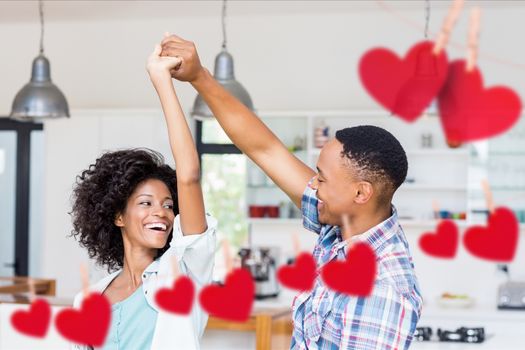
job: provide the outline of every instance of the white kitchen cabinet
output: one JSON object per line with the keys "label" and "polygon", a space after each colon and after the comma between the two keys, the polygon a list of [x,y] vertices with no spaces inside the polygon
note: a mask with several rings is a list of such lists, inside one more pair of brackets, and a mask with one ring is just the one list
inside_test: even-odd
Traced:
{"label": "white kitchen cabinet", "polygon": [[[407,222],[428,222],[430,227],[435,226],[432,202],[437,201],[440,209],[456,213],[466,213],[468,209],[468,173],[470,148],[466,147],[452,149],[447,146],[438,118],[434,117],[422,117],[412,124],[407,123],[382,111],[296,111],[266,112],[262,111],[258,115],[287,146],[292,147],[297,138],[304,138],[306,148],[293,153],[314,170],[321,149],[314,146],[314,128],[322,122],[329,127],[329,136],[334,138],[336,130],[357,125],[376,125],[390,131],[400,142],[406,151],[409,165],[407,180],[396,193],[393,201],[397,208],[399,216]],[[251,205],[281,205],[290,202],[285,194],[250,161],[247,168],[247,208]],[[288,215],[281,213],[280,218],[249,218],[249,224],[257,225],[266,220],[295,223]],[[423,135],[431,135],[431,147],[423,147]],[[292,218],[301,215],[294,211]]]}

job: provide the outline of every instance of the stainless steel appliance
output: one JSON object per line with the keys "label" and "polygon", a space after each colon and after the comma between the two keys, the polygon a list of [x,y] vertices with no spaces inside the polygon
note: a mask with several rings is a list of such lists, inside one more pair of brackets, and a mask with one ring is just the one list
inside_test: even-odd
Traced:
{"label": "stainless steel appliance", "polygon": [[498,293],[498,309],[506,309],[521,310],[525,310],[525,282],[507,281],[499,286]]}
{"label": "stainless steel appliance", "polygon": [[276,247],[255,247],[253,248],[241,248],[239,252],[242,267],[249,270],[255,282],[255,295],[256,299],[263,299],[278,296],[280,289],[277,279],[276,272],[280,249]]}

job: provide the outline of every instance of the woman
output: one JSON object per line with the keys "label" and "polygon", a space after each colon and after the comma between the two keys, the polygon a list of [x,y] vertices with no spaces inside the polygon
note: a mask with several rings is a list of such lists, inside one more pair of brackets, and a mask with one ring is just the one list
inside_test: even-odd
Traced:
{"label": "woman", "polygon": [[[170,277],[174,256],[178,263],[178,270],[192,278],[197,291],[204,285],[211,282],[215,244],[216,220],[205,214],[200,179],[199,159],[186,121],[172,84],[170,70],[175,69],[180,62],[178,58],[160,57],[161,48],[158,44],[148,60],[147,71],[160,99],[167,125],[170,144],[177,168],[177,172],[165,164],[160,154],[146,149],[130,149],[103,154],[99,159],[79,176],[74,191],[74,201],[72,210],[73,234],[99,264],[107,267],[108,271],[117,270],[91,287],[90,292],[102,292],[112,304],[112,318],[110,330],[102,349],[199,349],[199,340],[207,321],[207,316],[196,303],[188,316],[161,312],[155,301],[155,294],[159,288],[169,286],[174,279]],[[83,292],[75,296],[75,308],[81,305]],[[93,349],[88,346],[74,345],[75,349]]]}

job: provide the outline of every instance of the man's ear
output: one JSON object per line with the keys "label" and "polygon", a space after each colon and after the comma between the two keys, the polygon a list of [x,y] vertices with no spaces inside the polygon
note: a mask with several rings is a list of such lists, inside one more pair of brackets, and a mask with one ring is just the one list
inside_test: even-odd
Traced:
{"label": "man's ear", "polygon": [[114,224],[118,227],[124,227],[123,216],[121,213],[118,213],[115,217]]}
{"label": "man's ear", "polygon": [[364,204],[368,202],[371,198],[374,192],[374,191],[373,187],[371,183],[364,181],[362,181],[358,183],[357,188],[357,192],[354,201],[359,204]]}

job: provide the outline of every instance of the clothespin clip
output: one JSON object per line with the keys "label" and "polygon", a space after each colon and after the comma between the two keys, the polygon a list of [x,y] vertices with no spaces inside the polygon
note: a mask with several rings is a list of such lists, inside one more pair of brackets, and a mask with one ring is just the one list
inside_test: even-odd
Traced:
{"label": "clothespin clip", "polygon": [[292,244],[294,252],[295,257],[299,256],[299,254],[301,254],[300,242],[298,233],[296,232],[295,231],[292,235]]}
{"label": "clothespin clip", "polygon": [[177,280],[181,273],[179,268],[179,264],[176,256],[172,256],[171,259],[172,270],[172,274],[173,280]]}
{"label": "clothespin clip", "polygon": [[225,264],[226,270],[226,275],[230,274],[233,269],[234,265],[233,263],[233,259],[231,255],[231,247],[228,239],[224,238],[222,241],[222,246],[223,256]]}
{"label": "clothespin clip", "polygon": [[342,223],[341,230],[342,236],[347,242],[346,247],[346,251],[348,251],[352,246],[353,245],[351,232],[350,231],[350,222],[348,214],[347,215],[346,213],[341,215]]}
{"label": "clothespin clip", "polygon": [[85,263],[82,263],[80,266],[80,272],[82,284],[83,296],[84,298],[88,297],[89,293],[89,282],[88,271],[87,267]]}
{"label": "clothespin clip", "polygon": [[32,277],[28,277],[27,282],[28,280],[29,292],[29,301],[31,304],[35,301],[36,297],[36,289],[34,280]]}
{"label": "clothespin clip", "polygon": [[490,186],[487,180],[485,178],[481,183],[482,188],[485,196],[485,199],[487,206],[490,215],[494,213],[495,209],[495,207],[492,192],[490,188]]}
{"label": "clothespin clip", "polygon": [[452,30],[463,7],[464,0],[454,0],[445,19],[441,30],[436,39],[436,41],[433,50],[433,54],[437,55],[445,48],[449,40]]}
{"label": "clothespin clip", "polygon": [[433,201],[432,199],[432,206],[434,215],[434,219],[438,220],[438,222],[441,218],[439,205],[438,201],[434,199]]}
{"label": "clothespin clip", "polygon": [[466,68],[467,72],[471,72],[476,66],[478,54],[478,44],[480,23],[480,19],[481,11],[479,7],[474,7],[471,11],[470,17],[469,28],[468,40],[467,57],[467,63]]}

